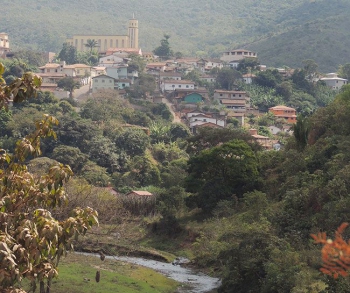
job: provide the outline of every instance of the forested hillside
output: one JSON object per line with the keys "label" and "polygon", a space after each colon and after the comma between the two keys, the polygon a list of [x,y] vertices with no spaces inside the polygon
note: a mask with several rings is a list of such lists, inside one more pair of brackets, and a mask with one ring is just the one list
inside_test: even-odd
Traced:
{"label": "forested hillside", "polygon": [[194,1],[132,0],[71,1],[39,0],[2,0],[0,30],[9,33],[12,48],[18,48],[23,46],[43,50],[58,51],[67,37],[73,34],[126,34],[127,22],[134,12],[140,23],[140,45],[145,50],[155,49],[164,33],[169,33],[171,37],[170,41],[174,51],[180,51],[188,55],[200,54],[214,56],[229,48],[245,46],[256,50],[259,54],[262,64],[297,66],[304,59],[315,59],[323,71],[333,70],[339,65],[347,62],[349,46],[346,38],[350,20],[345,15],[350,7],[350,2],[343,0],[326,1],[322,0],[297,0],[293,1],[267,0],[257,1],[253,0],[219,1]]}

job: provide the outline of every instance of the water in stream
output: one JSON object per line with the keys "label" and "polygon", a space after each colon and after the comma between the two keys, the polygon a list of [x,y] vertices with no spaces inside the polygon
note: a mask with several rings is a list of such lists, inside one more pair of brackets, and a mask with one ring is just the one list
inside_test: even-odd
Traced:
{"label": "water in stream", "polygon": [[[219,287],[221,283],[219,279],[211,277],[201,273],[199,273],[187,268],[181,267],[181,265],[175,265],[171,263],[166,263],[158,261],[145,259],[141,258],[132,257],[128,257],[106,256],[107,259],[122,261],[139,265],[150,268],[168,277],[177,281],[185,284],[191,287],[184,292],[193,293],[203,293],[208,292]],[[89,254],[87,255],[94,255],[98,257],[100,256],[97,254]]]}

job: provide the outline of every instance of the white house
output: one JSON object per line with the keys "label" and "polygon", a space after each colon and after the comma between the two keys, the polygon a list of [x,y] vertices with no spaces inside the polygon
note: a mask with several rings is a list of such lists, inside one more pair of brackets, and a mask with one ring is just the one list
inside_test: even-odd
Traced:
{"label": "white house", "polygon": [[111,55],[110,55],[99,58],[99,66],[106,66],[104,67],[114,66],[114,65],[123,63],[123,58],[113,54]]}
{"label": "white house", "polygon": [[332,88],[336,90],[339,90],[343,85],[347,84],[348,81],[349,80],[338,77],[336,73],[330,73],[326,74],[326,77],[320,79],[320,80],[325,82],[327,86]]}
{"label": "white house", "polygon": [[195,89],[195,84],[193,81],[187,80],[164,80],[160,87],[163,92],[166,91],[174,91],[177,89],[189,89],[187,90]]}
{"label": "white house", "polygon": [[199,122],[209,122],[220,126],[225,127],[226,123],[225,119],[222,119],[216,118],[209,114],[200,114],[192,116],[189,120],[190,122],[190,127],[200,124]]}

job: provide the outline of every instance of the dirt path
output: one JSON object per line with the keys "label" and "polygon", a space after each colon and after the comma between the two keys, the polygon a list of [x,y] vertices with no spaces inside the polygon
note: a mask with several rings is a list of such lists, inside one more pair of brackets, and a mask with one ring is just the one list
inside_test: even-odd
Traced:
{"label": "dirt path", "polygon": [[163,98],[162,101],[164,103],[167,105],[174,118],[173,123],[182,123],[181,119],[179,119],[181,118],[177,116],[173,109],[173,105],[165,98]]}

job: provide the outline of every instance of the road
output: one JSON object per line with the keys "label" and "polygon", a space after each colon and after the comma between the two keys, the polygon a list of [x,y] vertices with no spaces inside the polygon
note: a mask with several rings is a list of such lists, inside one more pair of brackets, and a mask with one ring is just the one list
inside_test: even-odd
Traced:
{"label": "road", "polygon": [[163,97],[162,102],[167,105],[174,118],[173,123],[182,123],[181,119],[179,119],[181,118],[177,116],[173,109],[173,105],[165,98],[164,99]]}

